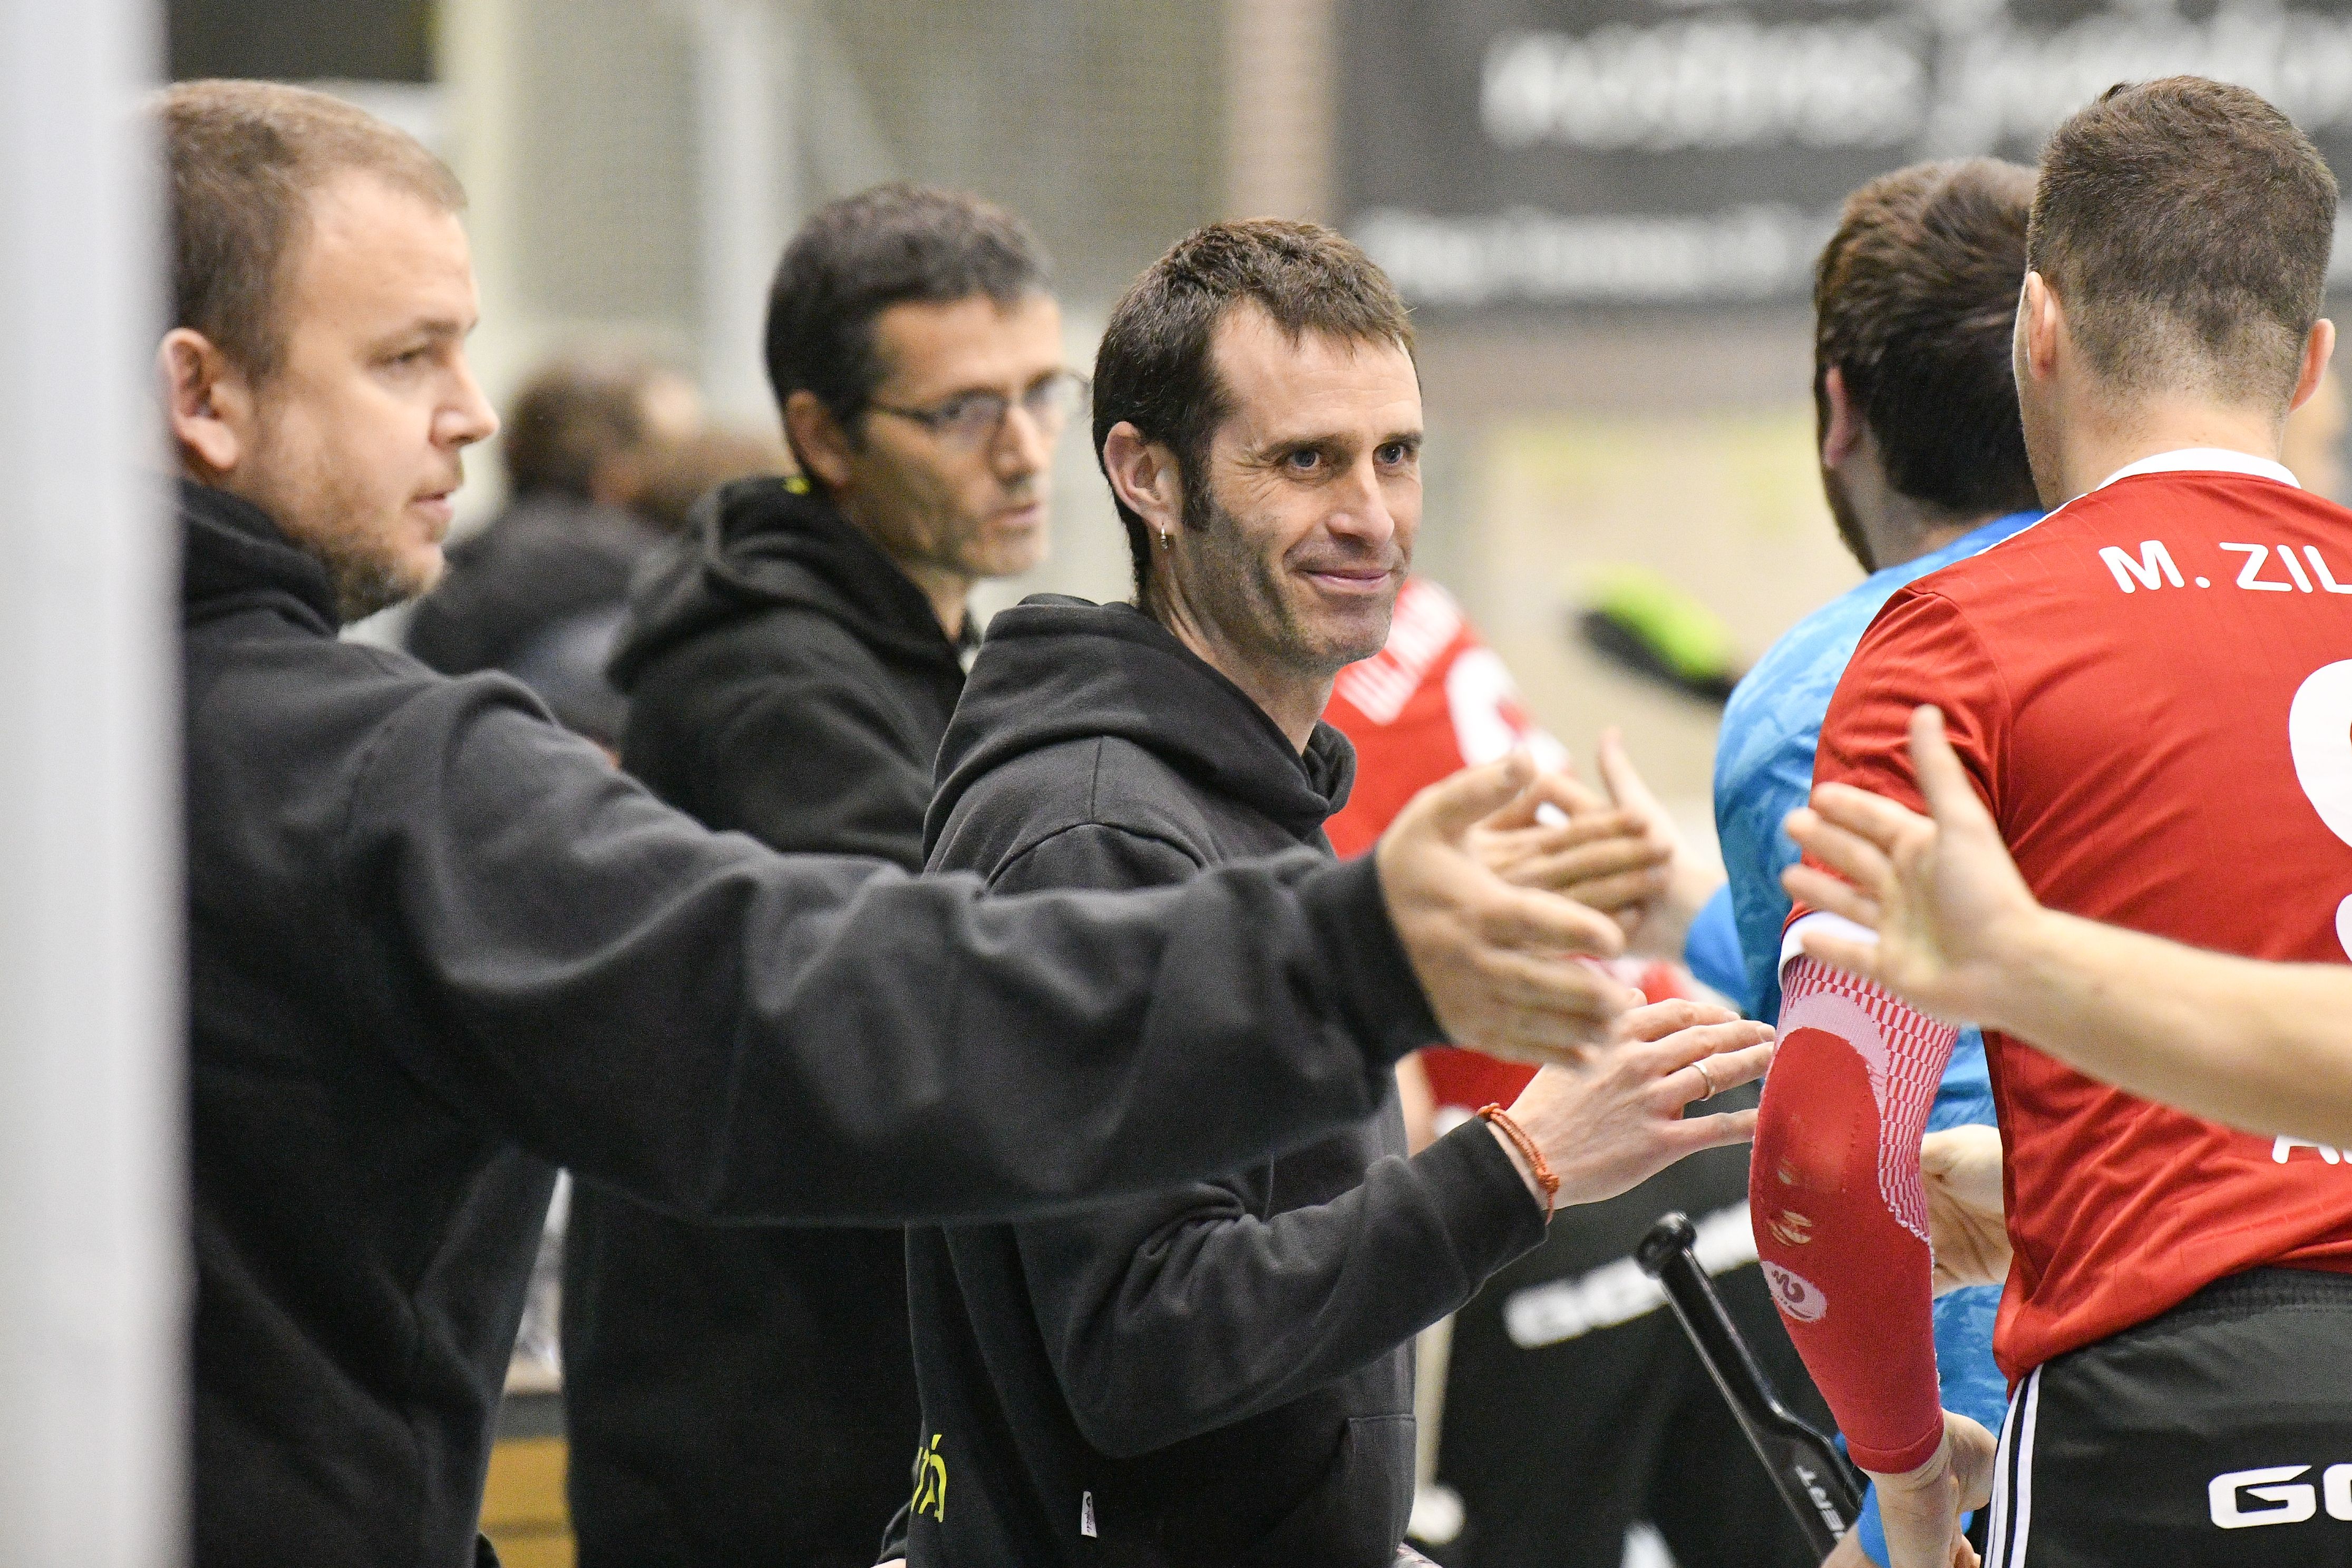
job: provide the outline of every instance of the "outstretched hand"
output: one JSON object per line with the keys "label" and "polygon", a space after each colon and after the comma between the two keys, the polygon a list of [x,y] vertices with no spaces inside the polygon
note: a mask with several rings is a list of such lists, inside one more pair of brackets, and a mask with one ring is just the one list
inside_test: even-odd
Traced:
{"label": "outstretched hand", "polygon": [[1664,873],[1654,894],[1639,908],[1637,919],[1627,927],[1636,947],[1657,957],[1678,958],[1694,920],[1725,879],[1721,867],[1697,853],[1683,837],[1673,819],[1635,768],[1619,731],[1612,728],[1603,732],[1597,752],[1597,768],[1616,809],[1641,822],[1647,842],[1662,854]]}
{"label": "outstretched hand", "polygon": [[1913,714],[1908,741],[1916,776],[1931,814],[1925,818],[1899,804],[1840,783],[1819,785],[1811,807],[1790,813],[1786,825],[1796,843],[1839,875],[1800,862],[1784,873],[1783,883],[1794,899],[1874,931],[1875,942],[1817,926],[1801,937],[1809,956],[1877,983],[1931,1015],[1959,1023],[1994,1020],[2000,995],[2032,946],[2031,930],[2041,912],[1945,734],[1940,711],[1925,706]]}
{"label": "outstretched hand", "polygon": [[1959,1516],[1989,1503],[1995,1460],[1995,1439],[1981,1425],[1964,1416],[1945,1411],[1945,1436],[1935,1454],[1917,1469],[1901,1475],[1873,1474],[1892,1568],[1976,1568],[1979,1559],[1960,1531]]}
{"label": "outstretched hand", "polygon": [[1478,824],[1512,805],[1535,780],[1535,765],[1522,754],[1465,771],[1422,791],[1396,818],[1373,852],[1390,916],[1435,1016],[1451,1040],[1499,1057],[1540,1064],[1581,1061],[1591,1049],[1608,1040],[1618,1019],[1639,999],[1633,992],[1578,956],[1612,956],[1623,949],[1622,933],[1607,916],[1555,893],[1507,884],[1484,862],[1470,840]]}
{"label": "outstretched hand", "polygon": [[1553,1207],[1601,1201],[1625,1192],[1689,1154],[1751,1140],[1757,1113],[1754,1110],[1685,1116],[1685,1106],[1761,1077],[1772,1058],[1772,1030],[1714,1005],[1675,1000],[1634,1009],[1620,1021],[1613,1043],[1583,1072],[1548,1068],[1528,1083],[1508,1113],[1534,1142],[1560,1182]]}
{"label": "outstretched hand", "polygon": [[1645,817],[1612,807],[1605,798],[1565,771],[1548,771],[1538,775],[1515,800],[1472,829],[1471,842],[1484,862],[1507,883],[1558,893],[1589,907],[1615,916],[1629,932],[1639,915],[1669,886],[1671,847],[1654,835]]}

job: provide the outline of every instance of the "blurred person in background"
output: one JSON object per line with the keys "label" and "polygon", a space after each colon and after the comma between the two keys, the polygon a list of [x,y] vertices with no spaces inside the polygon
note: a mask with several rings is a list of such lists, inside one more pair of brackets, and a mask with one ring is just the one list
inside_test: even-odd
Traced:
{"label": "blurred person in background", "polygon": [[416,604],[403,634],[407,651],[446,675],[501,669],[530,685],[565,725],[612,749],[619,745],[622,702],[604,678],[631,574],[664,535],[636,506],[668,446],[694,435],[703,422],[699,395],[690,382],[650,361],[627,356],[576,354],[557,360],[531,375],[513,400],[500,448],[510,493],[507,507],[479,531],[447,547],[447,569],[436,587]]}
{"label": "blurred person in background", "polygon": [[[2040,517],[2010,363],[2010,337],[2024,263],[2032,171],[1991,160],[1917,164],[1874,179],[1852,193],[1815,267],[1815,390],[1822,483],[1839,534],[1868,578],[1784,633],[1736,689],[1726,712],[1716,767],[1716,809],[1745,962],[1744,1009],[1769,1022],[1780,1019],[1780,932],[1790,909],[1780,875],[1799,855],[1781,824],[1810,793],[1823,715],[1863,633],[1883,604],[1905,585],[1979,553],[2032,525]],[[1978,1246],[1941,1248],[1937,1260],[1976,1282],[1944,1293],[1934,1307],[1937,1366],[1946,1406],[1997,1427],[2008,1395],[1990,1347],[2008,1249],[1997,1212],[1983,1216]],[[1969,1029],[1943,1071],[1928,1118],[1936,1170],[1964,1164],[1956,1190],[1984,1190],[1967,1179],[1999,1155],[1982,1037]],[[1876,1493],[1832,1561],[1888,1562]]]}
{"label": "blurred person in background", "polygon": [[[1408,1157],[1396,1103],[1349,1132],[1228,1175],[1032,1224],[911,1230],[908,1261],[925,1434],[899,1545],[913,1568],[1099,1560],[1127,1564],[1279,1563],[1293,1568],[1384,1568],[1397,1561],[1413,1493],[1412,1335],[1465,1301],[1483,1277],[1538,1241],[1554,1208],[1618,1193],[1683,1155],[1738,1142],[1748,1113],[1683,1116],[1684,1107],[1761,1074],[1765,1030],[1720,1010],[1675,1001],[1634,1012],[1627,1042],[1588,1073],[1541,1073],[1512,1104]],[[1319,718],[1339,668],[1381,649],[1420,517],[1421,402],[1405,308],[1386,277],[1346,239],[1315,225],[1258,219],[1196,230],[1152,266],[1113,310],[1097,359],[1097,448],[1128,534],[1138,589],[1133,605],[1039,596],[995,619],[942,749],[929,829],[934,869],[980,871],[997,893],[1182,883],[1237,858],[1304,845],[1328,853],[1321,825],[1350,788],[1351,747]]]}
{"label": "blurred person in background", "polygon": [[477,1531],[495,1415],[555,1166],[692,1217],[778,1223],[1006,1219],[1214,1172],[1358,1123],[1386,1102],[1396,1059],[1436,1032],[1557,1061],[1605,1043],[1632,998],[1564,954],[1614,952],[1621,938],[1601,915],[1487,872],[1468,838],[1533,779],[1526,765],[1496,767],[1426,793],[1361,866],[1277,856],[1153,892],[988,900],[977,877],[912,878],[881,860],[779,853],[667,808],[503,675],[451,679],[338,629],[422,593],[439,573],[465,450],[498,427],[464,352],[478,300],[455,177],[409,135],[334,98],[276,83],[201,80],[170,88],[152,110],[167,159],[173,322],[156,346],[157,392],[178,469],[188,1023],[193,1560],[202,1568],[462,1568],[491,1560]]}
{"label": "blurred person in background", "polygon": [[[1540,1246],[1496,1273],[1426,1353],[1423,1416],[1435,1423],[1433,1481],[1415,1518],[1416,1540],[1452,1568],[1618,1568],[1635,1527],[1654,1527],[1680,1563],[1810,1565],[1811,1556],[1723,1398],[1631,1253],[1660,1214],[1679,1207],[1696,1218],[1727,1306],[1792,1408],[1824,1425],[1828,1416],[1773,1311],[1747,1231],[1745,1150],[1696,1154],[1628,1192],[1557,1218]],[[1568,751],[1530,716],[1507,669],[1439,584],[1407,579],[1383,649],[1339,673],[1324,718],[1354,743],[1356,786],[1327,828],[1338,853],[1361,854],[1418,789],[1521,747],[1549,768],[1567,766]],[[1737,946],[1718,876],[1685,848],[1612,735],[1601,745],[1601,775],[1612,796],[1570,786],[1555,791],[1565,815],[1526,816],[1490,839],[1490,864],[1549,858],[1559,886],[1627,924],[1633,951],[1613,967],[1654,1001],[1697,995],[1689,969],[1726,993],[1740,989]],[[1438,1045],[1399,1064],[1416,1145],[1491,1103],[1511,1103],[1532,1073],[1477,1053]],[[1731,1091],[1717,1103],[1728,1110],[1754,1104],[1754,1091]],[[1412,1128],[1414,1100],[1434,1119]]]}
{"label": "blurred person in background", "polygon": [[[1046,550],[1052,445],[1082,403],[1082,380],[1066,367],[1045,254],[1023,223],[1001,208],[958,193],[892,184],[831,204],[810,218],[784,253],[771,296],[766,362],[800,476],[730,483],[707,500],[688,531],[641,576],[613,673],[631,701],[622,763],[659,795],[712,828],[740,830],[779,850],[866,854],[919,871],[935,754],[964,685],[963,657],[977,641],[966,601],[976,582],[1030,570]],[[662,1563],[864,1568],[906,1492],[906,1450],[920,1419],[907,1314],[904,1234],[897,1228],[796,1230],[696,1226],[592,1186],[572,1202],[563,1322],[572,1513],[583,1568]]]}
{"label": "blurred person in background", "polygon": [[735,480],[762,477],[789,477],[798,473],[788,450],[778,435],[711,424],[686,439],[667,444],[654,455],[633,508],[667,538],[689,532],[696,506],[722,486]]}

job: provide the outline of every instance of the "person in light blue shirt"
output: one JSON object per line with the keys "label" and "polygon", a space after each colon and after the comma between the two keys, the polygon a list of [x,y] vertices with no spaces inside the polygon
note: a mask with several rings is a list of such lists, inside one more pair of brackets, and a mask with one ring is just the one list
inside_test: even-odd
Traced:
{"label": "person in light blue shirt", "polygon": [[[1790,908],[1780,874],[1799,854],[1780,824],[1809,796],[1822,716],[1860,637],[1884,603],[1903,585],[1994,547],[2039,519],[2010,365],[2011,321],[2025,267],[2025,231],[2035,176],[2025,168],[1982,159],[1916,165],[1877,178],[1853,193],[1815,267],[1816,399],[1823,485],[1839,533],[1869,577],[1785,632],[1733,692],[1724,716],[1714,778],[1715,807],[1740,961],[1732,995],[1751,1017],[1778,1022],[1782,929]],[[1990,1352],[1999,1287],[1953,1290],[1936,1303],[1936,1337],[1944,1405],[1998,1428],[2008,1393]],[[1995,1122],[1980,1035],[1964,1032],[1930,1113],[1930,1130]],[[1887,1563],[1874,1495],[1858,1527],[1829,1561]],[[1718,907],[1693,925],[1694,941],[1721,942]]]}

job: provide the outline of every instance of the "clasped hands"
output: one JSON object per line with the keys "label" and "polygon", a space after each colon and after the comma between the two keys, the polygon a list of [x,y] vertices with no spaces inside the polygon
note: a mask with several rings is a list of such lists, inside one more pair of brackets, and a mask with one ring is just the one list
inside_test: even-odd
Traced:
{"label": "clasped hands", "polygon": [[[1685,1117],[1685,1107],[1759,1078],[1771,1057],[1771,1030],[1716,1005],[1680,1000],[1652,1005],[1591,960],[1639,950],[1676,956],[1690,920],[1721,878],[1682,842],[1612,733],[1601,743],[1598,789],[1564,772],[1539,772],[1524,757],[1465,772],[1423,793],[1399,818],[1376,852],[1400,932],[1451,1039],[1490,1053],[1545,1066],[1508,1111],[1559,1181],[1553,1207],[1598,1200],[1624,1191],[1688,1154],[1751,1138],[1753,1111]],[[1423,956],[1468,937],[1471,969],[1494,982],[1484,993]],[[1527,1156],[1498,1130],[1496,1135],[1540,1202],[1546,1198]],[[1472,906],[1467,932],[1447,904]]]}

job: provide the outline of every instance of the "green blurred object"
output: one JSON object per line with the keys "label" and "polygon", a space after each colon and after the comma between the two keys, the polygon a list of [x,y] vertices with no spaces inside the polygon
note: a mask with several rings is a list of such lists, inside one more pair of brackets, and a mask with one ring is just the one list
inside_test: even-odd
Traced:
{"label": "green blurred object", "polygon": [[1627,563],[1598,570],[1589,580],[1577,627],[1584,642],[1610,662],[1688,695],[1721,706],[1746,670],[1732,635],[1719,616],[1696,597],[1656,570]]}

